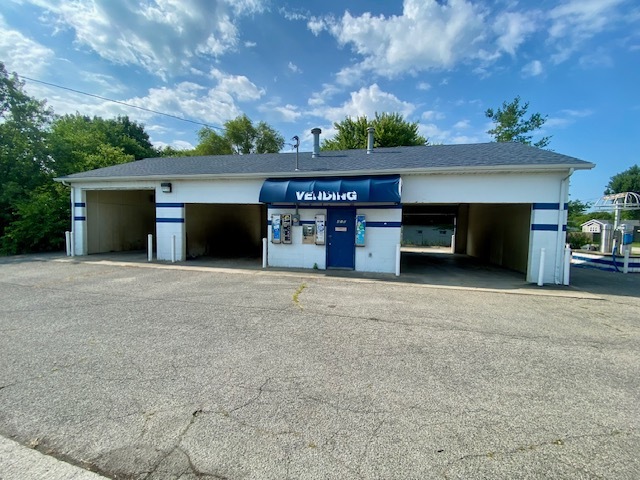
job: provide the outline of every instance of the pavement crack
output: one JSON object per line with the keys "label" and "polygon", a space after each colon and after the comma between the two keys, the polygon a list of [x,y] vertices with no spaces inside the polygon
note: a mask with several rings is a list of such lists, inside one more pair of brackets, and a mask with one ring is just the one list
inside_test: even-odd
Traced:
{"label": "pavement crack", "polygon": [[243,404],[230,410],[229,414],[230,413],[233,413],[250,405],[255,402],[260,398],[263,393],[266,386],[270,381],[272,377],[268,377],[265,381],[258,389],[258,391],[256,395]]}
{"label": "pavement crack", "polygon": [[[522,445],[509,450],[499,451],[493,451],[477,454],[471,454],[465,455],[447,463],[444,467],[442,474],[444,478],[448,478],[448,470],[455,465],[470,459],[480,458],[493,460],[500,456],[509,456],[535,450],[542,447],[551,446],[556,446],[561,447],[570,442],[587,438],[594,439],[596,438],[611,437],[623,434],[631,434],[635,429],[630,429],[625,431],[619,430],[613,430],[599,434],[572,435],[534,444],[526,445]],[[584,472],[593,475],[589,472]]]}

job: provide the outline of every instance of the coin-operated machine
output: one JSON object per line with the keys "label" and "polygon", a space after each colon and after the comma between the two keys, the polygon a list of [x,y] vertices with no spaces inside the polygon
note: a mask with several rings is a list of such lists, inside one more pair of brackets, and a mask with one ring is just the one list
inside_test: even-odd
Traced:
{"label": "coin-operated machine", "polygon": [[282,243],[287,244],[292,244],[292,214],[283,214],[281,217],[282,241]]}
{"label": "coin-operated machine", "polygon": [[325,220],[325,214],[320,214],[315,216],[315,245],[325,245],[325,229],[326,225]]}

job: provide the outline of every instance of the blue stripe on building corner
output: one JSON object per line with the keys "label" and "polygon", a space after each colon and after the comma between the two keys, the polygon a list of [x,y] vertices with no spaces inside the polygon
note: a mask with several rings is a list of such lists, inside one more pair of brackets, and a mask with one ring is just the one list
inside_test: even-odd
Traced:
{"label": "blue stripe on building corner", "polygon": [[86,203],[84,202],[74,202],[74,207],[86,208],[84,207],[86,207]]}
{"label": "blue stripe on building corner", "polygon": [[183,203],[156,203],[156,207],[159,208],[184,208],[185,204]]}
{"label": "blue stripe on building corner", "polygon": [[184,223],[186,219],[182,218],[156,218],[156,223]]}
{"label": "blue stripe on building corner", "polygon": [[395,228],[399,228],[402,226],[402,222],[380,221],[366,221],[366,227],[380,227]]}
{"label": "blue stripe on building corner", "polygon": [[84,216],[74,216],[74,221],[86,221],[86,217]]}
{"label": "blue stripe on building corner", "polygon": [[559,208],[559,203],[533,203],[531,207],[535,210],[558,210]]}
{"label": "blue stripe on building corner", "polygon": [[[559,210],[561,204],[557,203],[533,203],[531,207],[535,210]],[[568,203],[564,203],[564,210],[568,210]]]}
{"label": "blue stripe on building corner", "polygon": [[[531,226],[531,230],[534,231],[552,231],[556,232],[558,229],[558,225],[556,224],[532,224]],[[563,224],[562,231],[566,231],[567,226]]]}

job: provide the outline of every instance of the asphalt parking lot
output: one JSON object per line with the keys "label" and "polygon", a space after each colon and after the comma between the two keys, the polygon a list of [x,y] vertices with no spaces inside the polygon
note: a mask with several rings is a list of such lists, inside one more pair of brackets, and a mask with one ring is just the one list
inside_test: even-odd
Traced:
{"label": "asphalt parking lot", "polygon": [[[497,478],[640,479],[640,378],[640,278],[577,271],[574,288],[496,290],[469,287],[460,289],[381,278],[343,278],[310,273],[97,263],[36,256],[0,261],[0,435],[55,458],[116,479],[276,479],[321,478],[360,479]],[[0,451],[0,478],[10,478],[12,460]]]}

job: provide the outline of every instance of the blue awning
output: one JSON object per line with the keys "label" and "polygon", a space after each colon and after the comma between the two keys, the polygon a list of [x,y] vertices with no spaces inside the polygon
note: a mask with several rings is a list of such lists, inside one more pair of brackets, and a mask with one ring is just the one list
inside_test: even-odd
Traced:
{"label": "blue awning", "polygon": [[259,201],[265,203],[341,203],[345,204],[366,202],[379,203],[401,203],[401,180],[399,175],[387,176],[349,177],[335,178],[329,177],[323,178],[266,179],[260,191]]}

